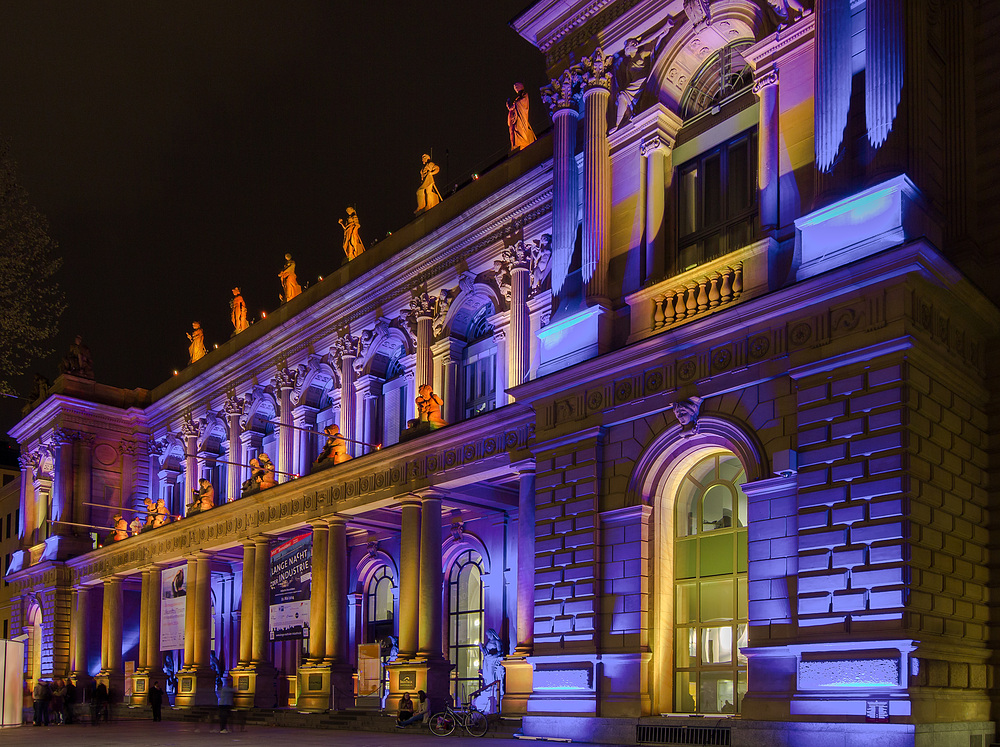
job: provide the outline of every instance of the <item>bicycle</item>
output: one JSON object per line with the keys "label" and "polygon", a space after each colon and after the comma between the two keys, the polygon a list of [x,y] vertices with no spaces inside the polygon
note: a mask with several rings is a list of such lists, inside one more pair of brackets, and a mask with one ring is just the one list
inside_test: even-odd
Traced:
{"label": "bicycle", "polygon": [[445,709],[430,716],[429,721],[430,731],[437,736],[448,736],[455,730],[456,726],[462,726],[471,736],[482,737],[488,730],[488,720],[485,714],[480,711],[470,703],[467,708],[456,710],[447,704]]}

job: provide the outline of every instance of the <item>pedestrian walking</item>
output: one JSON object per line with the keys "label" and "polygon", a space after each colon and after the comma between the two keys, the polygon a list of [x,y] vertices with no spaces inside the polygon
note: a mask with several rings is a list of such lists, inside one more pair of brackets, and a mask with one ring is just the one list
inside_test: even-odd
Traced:
{"label": "pedestrian walking", "polygon": [[219,714],[220,733],[229,733],[227,728],[229,718],[234,702],[234,692],[231,678],[227,675],[224,679],[218,694]]}
{"label": "pedestrian walking", "polygon": [[157,681],[153,681],[151,689],[149,693],[149,702],[152,709],[153,717],[153,721],[157,722],[161,721],[161,711],[163,696],[163,692],[160,688]]}

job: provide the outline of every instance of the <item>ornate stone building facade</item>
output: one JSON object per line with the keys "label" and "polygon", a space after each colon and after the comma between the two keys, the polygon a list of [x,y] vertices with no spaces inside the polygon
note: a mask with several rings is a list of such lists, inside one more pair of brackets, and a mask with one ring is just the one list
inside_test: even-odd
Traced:
{"label": "ornate stone building facade", "polygon": [[[982,38],[999,21],[985,5],[881,0],[759,3],[748,0],[541,1],[512,24],[547,56],[552,131],[151,392],[123,391],[64,375],[12,432],[23,448],[20,543],[7,576],[14,590],[13,627],[30,633],[42,674],[120,681],[132,661],[138,702],[169,661],[179,706],[213,702],[217,671],[233,674],[239,704],[318,711],[364,703],[379,639],[398,637],[398,654],[387,666],[390,696],[422,688],[437,702],[479,691],[491,655],[503,654],[500,709],[522,719],[525,734],[666,744],[681,738],[799,745],[836,731],[843,743],[965,745],[993,734],[995,662],[989,590],[996,582],[990,543],[996,388],[991,351],[1000,322],[988,240],[996,219],[967,209],[984,169],[997,161],[993,144],[969,157],[993,101],[973,84],[972,68],[996,57]],[[311,535],[309,634],[303,641],[271,640],[269,579],[276,546]],[[216,507],[95,549],[91,528],[159,500],[181,517],[201,478],[215,485]],[[163,605],[184,578],[184,641],[161,651]],[[445,428],[406,429],[424,384],[442,397]],[[240,498],[252,458],[272,456],[278,485]],[[336,424],[351,459],[315,470],[324,428]]]}

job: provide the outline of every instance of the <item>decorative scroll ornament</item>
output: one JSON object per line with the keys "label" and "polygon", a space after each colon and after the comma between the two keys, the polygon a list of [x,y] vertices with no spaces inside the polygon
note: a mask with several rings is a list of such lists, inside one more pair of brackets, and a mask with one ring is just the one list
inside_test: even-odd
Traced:
{"label": "decorative scroll ornament", "polygon": [[562,109],[572,109],[577,107],[580,94],[577,78],[571,69],[565,69],[561,75],[551,80],[549,85],[543,86],[540,90],[542,101],[549,107],[551,115]]}
{"label": "decorative scroll ornament", "polygon": [[399,313],[397,320],[398,327],[406,334],[412,347],[416,348],[417,344],[417,323],[416,316],[412,310],[405,309]]}
{"label": "decorative scroll ornament", "polygon": [[359,338],[357,349],[357,355],[353,363],[353,366],[356,373],[360,374],[374,350],[375,343],[387,334],[389,327],[389,323],[383,318],[379,318],[375,322],[373,327],[363,331]]}
{"label": "decorative scroll ornament", "polygon": [[814,118],[816,163],[820,172],[828,172],[832,169],[842,142],[847,123],[852,82],[851,65],[851,0],[817,0],[815,9],[816,27],[816,37],[814,61],[815,93]]}
{"label": "decorative scroll ornament", "polygon": [[284,389],[294,389],[297,382],[297,371],[288,369],[286,366],[278,369],[272,381],[272,387],[277,391]]}
{"label": "decorative scroll ornament", "polygon": [[759,96],[760,92],[765,88],[778,84],[778,71],[777,67],[773,65],[762,70],[757,71],[752,88],[754,94]]}
{"label": "decorative scroll ornament", "polygon": [[605,54],[602,49],[598,47],[592,55],[583,58],[576,68],[577,74],[582,82],[584,91],[595,88],[602,88],[610,91],[613,80],[614,57]]}
{"label": "decorative scroll ornament", "polygon": [[451,525],[450,532],[452,538],[457,544],[463,541],[465,522],[460,520],[455,520]]}
{"label": "decorative scroll ornament", "polygon": [[504,248],[499,259],[494,261],[494,275],[498,286],[509,304],[512,298],[511,281],[511,273],[517,269],[531,270],[531,248],[522,241],[518,241],[512,245]]}
{"label": "decorative scroll ornament", "polygon": [[674,414],[682,428],[683,435],[688,436],[698,433],[698,420],[700,412],[700,406],[704,399],[696,396],[678,402],[671,406]]}
{"label": "decorative scroll ornament", "polygon": [[457,297],[461,291],[460,286],[450,290],[446,289],[442,291],[438,297],[436,305],[436,312],[433,319],[432,328],[435,336],[439,335],[443,332],[448,312],[453,302]]}
{"label": "decorative scroll ornament", "polygon": [[871,0],[867,5],[866,38],[865,98],[867,131],[870,144],[877,149],[885,142],[892,127],[901,98],[905,65],[905,52],[902,5],[901,0]]}
{"label": "decorative scroll ornament", "polygon": [[223,411],[229,417],[242,415],[244,411],[245,405],[244,399],[235,395],[235,392],[231,392],[227,396],[223,403]]}
{"label": "decorative scroll ornament", "polygon": [[200,435],[201,431],[200,421],[196,421],[190,413],[185,413],[183,417],[183,421],[181,425],[181,432],[186,437],[196,437]]}
{"label": "decorative scroll ornament", "polygon": [[334,339],[330,350],[330,354],[334,361],[337,368],[342,369],[345,358],[353,359],[357,357],[359,352],[359,338],[348,333],[343,333]]}
{"label": "decorative scroll ornament", "polygon": [[150,455],[158,457],[162,456],[165,452],[167,447],[167,442],[165,438],[156,439],[150,438],[147,441],[147,448]]}
{"label": "decorative scroll ornament", "polygon": [[380,548],[379,545],[379,541],[376,539],[371,539],[366,544],[366,553],[370,559],[374,559],[378,556]]}

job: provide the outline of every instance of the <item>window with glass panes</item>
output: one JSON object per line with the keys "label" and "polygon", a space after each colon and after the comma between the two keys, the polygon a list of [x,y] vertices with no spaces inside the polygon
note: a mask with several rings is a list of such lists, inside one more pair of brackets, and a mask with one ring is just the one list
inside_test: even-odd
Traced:
{"label": "window with glass panes", "polygon": [[675,272],[683,272],[710,261],[751,243],[756,235],[757,208],[757,161],[756,132],[751,129],[703,153],[684,164],[677,171],[678,217],[678,240]]}
{"label": "window with glass panes", "polygon": [[449,574],[449,660],[455,667],[452,674],[452,694],[456,705],[466,703],[470,694],[479,688],[480,648],[483,620],[482,558],[475,550],[468,550],[461,554],[453,565]]}
{"label": "window with glass panes", "polygon": [[365,634],[365,643],[376,643],[394,634],[394,578],[390,569],[383,565],[375,573],[368,582],[366,599],[367,615],[367,624]]}
{"label": "window with glass panes", "polygon": [[468,342],[463,354],[465,420],[492,410],[496,407],[496,344],[493,338],[494,330],[488,319],[494,312],[492,304],[486,304],[479,310],[469,326],[467,337]]}
{"label": "window with glass panes", "polygon": [[747,645],[747,501],[741,487],[746,478],[741,462],[730,453],[719,453],[700,460],[685,475],[678,490],[675,511],[674,563],[675,571],[675,711],[685,713],[738,713],[747,687],[747,660],[739,651]]}

